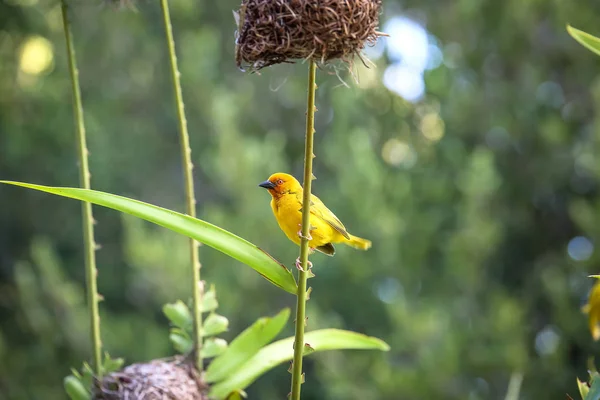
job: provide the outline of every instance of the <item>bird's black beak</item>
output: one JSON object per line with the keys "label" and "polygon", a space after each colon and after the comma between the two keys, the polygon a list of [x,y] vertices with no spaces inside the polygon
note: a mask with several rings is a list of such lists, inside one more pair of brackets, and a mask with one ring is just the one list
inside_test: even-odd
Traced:
{"label": "bird's black beak", "polygon": [[268,180],[259,184],[258,186],[264,188],[268,189],[272,189],[276,187],[276,185],[270,181]]}

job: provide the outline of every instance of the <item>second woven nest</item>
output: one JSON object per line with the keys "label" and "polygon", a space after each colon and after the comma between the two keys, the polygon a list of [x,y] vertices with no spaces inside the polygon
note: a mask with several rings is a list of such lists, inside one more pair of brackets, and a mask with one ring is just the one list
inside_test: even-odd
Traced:
{"label": "second woven nest", "polygon": [[353,56],[361,51],[367,43],[373,45],[381,34],[378,29],[381,0],[242,0],[239,16],[236,52],[236,60],[238,67],[249,66],[254,71],[274,64],[301,59],[314,58],[323,63],[338,58],[349,62]]}
{"label": "second woven nest", "polygon": [[208,387],[202,382],[199,375],[190,363],[178,356],[170,360],[155,360],[147,363],[133,364],[118,372],[111,373],[103,378],[94,389],[93,400],[100,400],[208,400],[206,393]]}

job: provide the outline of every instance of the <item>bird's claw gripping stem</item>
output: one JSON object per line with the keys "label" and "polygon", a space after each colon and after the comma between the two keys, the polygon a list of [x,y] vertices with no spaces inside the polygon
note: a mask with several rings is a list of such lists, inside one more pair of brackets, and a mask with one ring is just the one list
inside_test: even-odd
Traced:
{"label": "bird's claw gripping stem", "polygon": [[[299,256],[296,260],[295,265],[298,270],[303,271],[305,270],[302,268],[302,264],[300,260],[300,258]],[[313,267],[312,262],[307,260],[308,269],[310,270]]]}
{"label": "bird's claw gripping stem", "polygon": [[302,226],[303,225],[299,224],[300,229],[297,233],[297,234],[301,239],[305,239],[309,241],[311,241],[313,239],[310,233],[310,229],[309,231],[307,235],[308,236],[303,236],[302,233]]}

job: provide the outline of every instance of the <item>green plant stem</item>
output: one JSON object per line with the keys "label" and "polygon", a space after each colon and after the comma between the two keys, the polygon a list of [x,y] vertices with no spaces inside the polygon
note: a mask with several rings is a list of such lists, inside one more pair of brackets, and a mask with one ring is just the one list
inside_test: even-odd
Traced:
{"label": "green plant stem", "polygon": [[[184,175],[185,182],[186,202],[186,210],[188,215],[195,217],[196,213],[195,209],[196,203],[193,179],[193,164],[191,158],[191,152],[183,99],[174,41],[168,3],[168,0],[161,0],[161,6],[163,14],[173,85],[179,125],[180,142]],[[195,343],[195,361],[197,370],[201,372],[203,369],[203,362],[201,353],[202,341],[202,321],[201,304],[203,291],[200,274],[200,270],[201,266],[198,253],[199,243],[190,238],[190,255],[192,270],[193,312],[194,321]]]}
{"label": "green plant stem", "polygon": [[519,372],[513,372],[511,375],[508,388],[507,393],[504,400],[518,400],[522,384],[523,378],[523,373]]}
{"label": "green plant stem", "polygon": [[[83,202],[82,206],[85,259],[87,294],[87,300],[91,322],[91,339],[93,346],[93,368],[97,377],[101,378],[102,373],[101,366],[101,339],[100,335],[99,300],[97,289],[97,272],[95,256],[95,250],[96,246],[94,238],[92,207],[91,203]],[[67,53],[72,89],[74,115],[76,127],[78,150],[80,186],[85,189],[90,189],[90,174],[88,162],[88,151],[86,141],[86,134],[83,113],[83,108],[79,83],[79,73],[77,67],[70,22],[68,15],[68,6],[66,0],[61,0],[61,5],[63,24],[66,41]]]}
{"label": "green plant stem", "polygon": [[312,163],[314,156],[313,151],[314,125],[316,77],[316,64],[311,58],[309,66],[305,145],[305,152],[303,186],[302,224],[301,231],[302,235],[300,247],[300,260],[302,269],[299,273],[297,295],[296,318],[294,349],[294,354],[292,370],[292,381],[291,400],[299,400],[300,396],[302,380],[302,367],[304,344],[306,295],[308,272],[308,258],[309,252],[308,239],[310,232],[310,211],[312,174]]}

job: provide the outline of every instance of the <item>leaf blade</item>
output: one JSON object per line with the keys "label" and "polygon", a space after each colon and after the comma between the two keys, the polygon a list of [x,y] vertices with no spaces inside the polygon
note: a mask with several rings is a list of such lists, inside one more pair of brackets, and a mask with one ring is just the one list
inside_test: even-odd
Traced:
{"label": "leaf blade", "polygon": [[181,300],[178,300],[174,303],[168,303],[163,306],[163,313],[167,318],[170,322],[170,323],[179,328],[185,330],[192,326],[193,322],[193,318],[189,309]]}
{"label": "leaf blade", "polygon": [[[223,399],[233,391],[245,388],[265,372],[282,363],[293,359],[293,336],[270,344],[263,348],[227,379],[212,386],[209,394],[211,398]],[[389,347],[386,343],[379,339],[354,332],[335,329],[324,329],[310,332],[305,335],[305,341],[315,352],[320,351],[342,349],[371,349],[388,351]]]}
{"label": "leaf blade", "polygon": [[154,223],[194,239],[216,249],[249,266],[275,285],[293,294],[296,294],[296,283],[291,271],[257,246],[234,234],[207,222],[167,209],[125,197],[99,191],[78,188],[54,187],[11,181],[0,181],[0,183],[23,187],[91,203],[120,211]]}
{"label": "leaf blade", "polygon": [[72,400],[91,400],[91,394],[85,387],[82,382],[73,375],[68,375],[70,376],[65,377],[63,382],[64,388],[68,396]]}
{"label": "leaf blade", "polygon": [[582,45],[591,51],[600,56],[600,38],[594,36],[578,29],[574,28],[567,24],[567,30],[570,35],[577,41]]}
{"label": "leaf blade", "polygon": [[213,360],[206,370],[205,379],[207,383],[215,382],[229,375],[243,365],[262,348],[267,344],[282,330],[290,316],[290,309],[286,308],[281,311],[275,316],[271,318],[261,318],[237,336],[229,345],[228,349],[220,356]]}
{"label": "leaf blade", "polygon": [[219,315],[215,313],[211,313],[206,319],[203,324],[202,330],[203,328],[202,336],[205,337],[214,336],[222,333],[227,331],[229,323],[228,319],[226,317]]}

